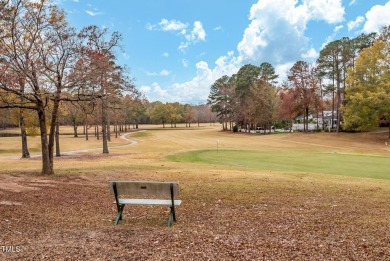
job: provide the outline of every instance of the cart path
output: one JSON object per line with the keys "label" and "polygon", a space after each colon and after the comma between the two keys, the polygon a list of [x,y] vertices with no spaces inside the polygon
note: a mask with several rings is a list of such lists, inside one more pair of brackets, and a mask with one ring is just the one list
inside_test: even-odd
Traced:
{"label": "cart path", "polygon": [[[120,139],[122,139],[130,142],[126,144],[116,145],[118,146],[113,146],[110,148],[117,148],[122,147],[133,146],[138,144],[138,141],[125,137],[133,133],[142,132],[147,131],[145,130],[139,130],[141,131],[133,132],[129,132],[124,134],[120,136]],[[72,155],[93,151],[100,150],[103,148],[90,148],[92,149],[74,150],[62,152],[61,151],[61,155]],[[20,157],[13,156],[11,157],[0,157],[0,159],[7,159],[16,160],[23,159]],[[42,156],[43,155],[31,155],[30,158],[38,158]]]}

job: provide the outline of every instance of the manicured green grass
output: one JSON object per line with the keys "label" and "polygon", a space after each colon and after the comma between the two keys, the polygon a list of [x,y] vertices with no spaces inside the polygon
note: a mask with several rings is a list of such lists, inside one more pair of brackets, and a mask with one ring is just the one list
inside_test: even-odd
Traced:
{"label": "manicured green grass", "polygon": [[320,153],[296,151],[280,151],[270,152],[238,150],[220,150],[217,154],[217,150],[197,150],[168,156],[168,160],[179,162],[187,162],[226,165],[233,167],[286,172],[295,172],[318,173],[349,176],[380,179],[390,179],[390,157],[369,155],[346,154],[334,153]]}

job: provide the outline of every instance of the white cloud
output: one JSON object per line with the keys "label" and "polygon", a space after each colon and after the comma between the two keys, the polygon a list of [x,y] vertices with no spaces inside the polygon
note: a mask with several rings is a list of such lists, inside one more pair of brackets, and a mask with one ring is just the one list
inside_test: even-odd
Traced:
{"label": "white cloud", "polygon": [[324,42],[321,47],[321,49],[323,48],[329,43],[333,41],[341,29],[345,28],[344,27],[343,25],[339,25],[334,28],[333,33],[332,35],[327,36]]}
{"label": "white cloud", "polygon": [[302,2],[304,2],[303,6],[305,6],[310,14],[311,19],[316,20],[323,20],[327,22],[332,24],[341,22],[344,20],[344,16],[345,12],[344,8],[342,5],[341,0],[305,0]]}
{"label": "white cloud", "polygon": [[189,42],[181,42],[181,43],[178,48],[179,50],[183,51],[189,46]]}
{"label": "white cloud", "polygon": [[335,27],[334,30],[334,34],[337,34],[340,30],[344,28],[344,26],[343,25],[339,25]]}
{"label": "white cloud", "polygon": [[212,29],[215,31],[222,30],[222,27],[220,26],[218,26]]}
{"label": "white cloud", "polygon": [[157,82],[154,82],[150,88],[142,87],[140,88],[146,90],[145,93],[151,101],[158,100],[165,102],[171,102],[176,101],[184,103],[193,103],[204,102],[208,98],[210,87],[216,80],[224,75],[231,75],[237,72],[243,61],[234,56],[234,52],[230,51],[227,55],[218,58],[213,69],[209,68],[208,62],[201,61],[196,64],[196,76],[189,81],[182,83],[175,83],[164,88],[160,86]]}
{"label": "white cloud", "polygon": [[160,73],[154,72],[147,72],[146,74],[149,76],[168,76],[170,73],[168,70],[164,69],[159,72]]}
{"label": "white cloud", "polygon": [[252,20],[245,31],[242,39],[237,48],[240,54],[244,59],[257,64],[263,61],[268,61],[274,64],[283,64],[286,62],[299,59],[303,53],[307,53],[309,39],[304,35],[307,25],[310,20],[323,20],[328,23],[335,23],[343,21],[344,17],[344,9],[341,4],[341,0],[304,0],[301,4],[296,0],[262,0],[251,7],[249,19]]}
{"label": "white cloud", "polygon": [[181,60],[183,67],[188,68],[189,62],[188,60],[184,59]]}
{"label": "white cloud", "polygon": [[163,69],[162,72],[161,70],[159,74],[162,76],[167,76],[171,73],[167,70]]}
{"label": "white cloud", "polygon": [[[295,8],[296,0],[263,0],[255,4],[251,7],[249,19],[252,21],[245,30],[243,37],[237,48],[241,56],[246,60],[257,63],[262,60],[265,61],[273,61],[280,64],[285,59],[292,59],[291,54],[300,50],[301,46],[306,46],[308,40],[303,34],[308,18],[307,12],[302,8]],[[273,42],[276,44],[269,44]]]}
{"label": "white cloud", "polygon": [[302,54],[302,58],[307,59],[317,59],[319,55],[319,54],[314,48],[310,48],[308,51]]}
{"label": "white cloud", "polygon": [[351,0],[351,3],[350,1],[349,6],[351,6],[355,4],[357,0]]}
{"label": "white cloud", "polygon": [[204,102],[207,98],[209,94],[210,87],[216,80],[224,75],[231,75],[237,72],[241,66],[242,62],[241,57],[235,57],[233,52],[229,52],[226,56],[221,56],[216,60],[215,65],[213,69],[209,68],[208,62],[201,61],[196,64],[196,76],[192,80],[182,83],[176,83],[172,85],[173,92],[176,94],[178,100],[182,102]]}
{"label": "white cloud", "polygon": [[188,32],[189,27],[188,23],[184,23],[178,20],[174,20],[162,19],[160,23],[152,25],[151,23],[146,24],[146,29],[151,31],[155,30],[166,31],[172,31],[177,32],[177,34],[183,37],[183,41],[181,43],[178,48],[179,50],[184,51],[190,44],[195,43],[201,41],[205,41],[206,37],[206,33],[201,22],[197,21],[194,21],[192,31]]}
{"label": "white cloud", "polygon": [[195,43],[199,41],[205,41],[206,37],[206,33],[201,22],[199,21],[195,21],[193,25],[193,29],[192,29],[191,33],[187,34],[184,30],[182,33],[184,36],[186,40],[186,41],[181,43],[178,49],[182,51],[184,51],[191,43]]}
{"label": "white cloud", "polygon": [[167,52],[165,52],[161,55],[164,57],[169,57],[169,53]]}
{"label": "white cloud", "polygon": [[162,20],[158,25],[160,26],[161,30],[166,31],[180,31],[187,28],[188,26],[188,24],[184,24],[183,22],[175,20],[171,20],[163,19]]}
{"label": "white cloud", "polygon": [[129,55],[125,52],[123,52],[122,55],[125,60],[128,60],[129,59]]}
{"label": "white cloud", "polygon": [[151,90],[151,87],[150,86],[146,86],[144,85],[140,87],[140,90],[142,93],[149,94]]}
{"label": "white cloud", "polygon": [[86,13],[91,16],[95,16],[103,14],[103,12],[99,12],[95,11],[85,10]]}
{"label": "white cloud", "polygon": [[145,94],[146,94],[149,100],[152,101],[158,101],[156,100],[163,101],[175,101],[171,99],[174,98],[169,95],[167,90],[162,89],[158,82],[153,82],[151,85],[151,86],[144,85],[140,87],[140,91]]}
{"label": "white cloud", "polygon": [[161,98],[159,99],[162,100],[167,99],[169,96],[168,92],[167,91],[167,90],[162,89],[160,85],[156,82],[152,83],[153,90],[153,94],[157,97]]}
{"label": "white cloud", "polygon": [[357,28],[358,27],[364,22],[365,18],[363,16],[359,16],[353,21],[348,22],[347,27],[348,25],[348,31],[351,31]]}
{"label": "white cloud", "polygon": [[201,21],[195,21],[194,24],[193,29],[191,33],[190,41],[199,40],[205,41],[206,35],[205,29],[204,31]]}
{"label": "white cloud", "polygon": [[189,25],[177,20],[173,20],[163,19],[157,24],[153,24],[147,23],[145,28],[151,31],[155,30],[168,31],[182,31],[187,29],[188,26]]}
{"label": "white cloud", "polygon": [[376,5],[371,8],[366,14],[366,23],[364,24],[363,31],[367,33],[375,32],[379,32],[382,27],[390,24],[390,1],[389,1],[384,5]]}
{"label": "white cloud", "polygon": [[289,71],[294,64],[296,62],[288,62],[286,63],[280,64],[276,66],[275,67],[275,73],[279,75],[279,82],[282,82],[287,80],[287,75]]}

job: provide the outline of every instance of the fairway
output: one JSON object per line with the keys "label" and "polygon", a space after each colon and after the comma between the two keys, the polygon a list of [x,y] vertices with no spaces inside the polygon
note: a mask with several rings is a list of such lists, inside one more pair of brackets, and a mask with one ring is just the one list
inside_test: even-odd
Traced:
{"label": "fairway", "polygon": [[247,168],[261,170],[267,170],[283,172],[294,172],[317,173],[339,175],[358,177],[381,179],[390,179],[390,174],[389,167],[390,158],[385,156],[361,155],[334,153],[327,153],[291,151],[264,152],[260,151],[232,150],[199,150],[168,156],[167,159],[177,162],[186,162],[212,164],[218,164],[243,169]]}
{"label": "fairway", "polygon": [[[78,259],[99,260],[357,260],[387,260],[390,255],[390,184],[389,175],[390,149],[385,144],[387,133],[300,133],[269,135],[239,134],[221,131],[218,125],[203,124],[198,127],[187,128],[183,125],[173,128],[145,125],[140,132],[133,131],[109,142],[110,154],[101,154],[101,142],[91,135],[88,142],[81,134],[78,139],[66,134],[60,137],[64,155],[54,159],[55,174],[51,176],[40,176],[39,139],[29,137],[34,159],[20,159],[20,140],[16,137],[0,139],[0,214],[0,243],[18,247],[22,251],[14,253],[0,253],[0,260],[34,260],[44,255],[50,260]],[[181,205],[175,209],[178,221],[170,228],[165,227],[168,207],[126,206],[123,220],[115,227],[116,207],[107,183],[114,180],[141,181],[173,181],[179,183]]]}

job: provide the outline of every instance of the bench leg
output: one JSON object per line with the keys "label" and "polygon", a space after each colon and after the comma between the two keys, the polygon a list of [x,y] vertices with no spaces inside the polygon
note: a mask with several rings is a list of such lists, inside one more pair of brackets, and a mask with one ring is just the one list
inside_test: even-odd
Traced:
{"label": "bench leg", "polygon": [[173,214],[172,209],[171,209],[168,220],[168,227],[171,227],[172,225],[173,218]]}
{"label": "bench leg", "polygon": [[173,221],[176,221],[176,217],[174,208],[172,207],[170,207],[170,212],[168,220],[168,225],[169,227],[172,226]]}
{"label": "bench leg", "polygon": [[119,205],[118,214],[117,216],[114,224],[117,225],[120,219],[121,220],[122,220],[122,216],[123,210],[125,205]]}

